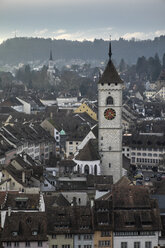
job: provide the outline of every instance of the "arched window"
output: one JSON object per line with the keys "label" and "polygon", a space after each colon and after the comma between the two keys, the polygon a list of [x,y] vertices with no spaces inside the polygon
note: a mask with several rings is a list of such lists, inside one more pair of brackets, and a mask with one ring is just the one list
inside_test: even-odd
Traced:
{"label": "arched window", "polygon": [[89,166],[87,165],[86,164],[84,168],[84,172],[87,176],[89,173]]}
{"label": "arched window", "polygon": [[109,105],[113,105],[113,98],[110,96],[108,96],[106,100],[106,104]]}
{"label": "arched window", "polygon": [[80,167],[78,163],[77,168],[77,172],[80,173]]}
{"label": "arched window", "polygon": [[94,175],[97,175],[97,165],[95,163],[94,170]]}

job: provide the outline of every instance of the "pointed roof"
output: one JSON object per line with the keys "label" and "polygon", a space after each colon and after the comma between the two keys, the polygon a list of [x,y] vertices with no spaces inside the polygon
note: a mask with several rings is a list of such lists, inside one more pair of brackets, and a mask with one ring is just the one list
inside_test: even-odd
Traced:
{"label": "pointed roof", "polygon": [[97,140],[93,139],[90,139],[87,144],[83,147],[84,148],[80,150],[78,154],[75,158],[75,160],[86,161],[92,161],[99,160],[100,158],[97,148]]}
{"label": "pointed roof", "polygon": [[112,57],[111,41],[110,40],[109,47],[109,51],[108,56],[109,54],[109,60],[107,65],[98,83],[100,84],[104,83],[106,84],[111,83],[109,84],[114,83],[123,83],[123,82],[118,74],[114,65],[113,65],[111,57]]}
{"label": "pointed roof", "polygon": [[100,84],[104,83],[105,84],[111,83],[109,84],[116,83],[123,83],[123,82],[118,74],[114,65],[113,64],[111,59],[110,59],[100,79],[98,83]]}

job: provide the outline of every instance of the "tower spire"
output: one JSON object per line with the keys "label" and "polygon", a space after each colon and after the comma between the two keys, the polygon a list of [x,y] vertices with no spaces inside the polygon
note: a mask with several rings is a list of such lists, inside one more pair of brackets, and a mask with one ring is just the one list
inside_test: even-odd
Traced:
{"label": "tower spire", "polygon": [[111,49],[111,37],[110,35],[109,48],[109,54],[108,52],[109,56],[109,61],[111,61],[112,52]]}
{"label": "tower spire", "polygon": [[53,60],[52,55],[52,50],[50,50],[50,56],[49,60],[53,61],[51,60]]}

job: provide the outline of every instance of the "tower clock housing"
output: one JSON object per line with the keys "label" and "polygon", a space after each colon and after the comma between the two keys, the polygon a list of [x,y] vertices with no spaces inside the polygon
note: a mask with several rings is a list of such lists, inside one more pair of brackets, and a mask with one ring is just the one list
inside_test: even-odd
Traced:
{"label": "tower clock housing", "polygon": [[120,78],[112,62],[111,57],[111,45],[110,43],[109,61],[103,74],[100,79],[98,83],[98,109],[99,131],[98,141],[99,145],[99,152],[101,159],[101,169],[102,175],[112,175],[114,184],[120,179],[122,175],[122,124],[121,120],[122,116],[122,94],[123,82]]}

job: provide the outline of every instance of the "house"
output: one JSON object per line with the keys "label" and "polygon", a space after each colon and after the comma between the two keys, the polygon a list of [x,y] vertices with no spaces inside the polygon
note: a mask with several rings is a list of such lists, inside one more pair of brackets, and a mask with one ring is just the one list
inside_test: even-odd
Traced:
{"label": "house", "polygon": [[15,147],[13,146],[0,134],[0,164],[9,164],[11,159],[14,157],[17,152]]}
{"label": "house", "polygon": [[10,107],[15,110],[19,112],[23,112],[23,104],[15,97],[11,97],[5,100],[1,103],[0,102],[0,107]]}
{"label": "house", "polygon": [[80,104],[79,102],[78,104],[78,100],[77,97],[71,97],[67,96],[69,97],[57,97],[56,99],[57,105],[59,108],[60,109],[69,109],[73,110],[77,108]]}
{"label": "house", "polygon": [[[91,108],[87,102],[85,102],[81,104],[78,108],[74,110],[74,113],[82,113],[86,112],[90,117],[96,121],[97,121],[97,116],[96,111],[97,111],[96,107],[92,109],[92,107]],[[92,106],[94,105],[90,105]]]}
{"label": "house", "polygon": [[36,114],[38,112],[45,110],[45,105],[43,105],[41,101],[36,97],[32,96],[24,96],[20,97],[16,97],[18,101],[19,100],[23,105],[23,112],[25,112],[27,114]]}
{"label": "house", "polygon": [[148,190],[142,186],[138,186],[128,185],[126,186],[114,185],[112,189],[113,213],[114,213],[113,246],[116,247],[126,247],[130,248],[135,247],[149,247],[151,248],[159,244],[159,233],[161,229],[161,222],[160,218],[159,209],[156,201],[150,198]]}
{"label": "house", "polygon": [[164,135],[157,133],[150,133],[144,134],[146,133],[139,133],[141,134],[136,134],[129,136],[123,136],[123,152],[125,156],[130,158],[131,160],[131,164],[139,165],[139,166],[143,167],[143,169],[147,168],[151,170],[151,169],[155,167],[159,170],[163,170],[163,168],[161,168],[163,164],[164,144],[165,146],[164,139]]}
{"label": "house", "polygon": [[[40,191],[40,187],[41,181],[43,177],[43,167],[38,165],[34,164],[34,162],[30,164],[29,160],[26,159],[18,155],[15,159],[13,159],[9,165],[5,166],[2,167],[1,172],[2,176],[1,177],[1,183],[0,187],[1,191],[4,191],[9,190],[22,192],[29,193],[37,193]],[[27,157],[26,153],[24,156],[26,155],[26,157]]]}
{"label": "house", "polygon": [[1,227],[4,228],[5,219],[8,214],[13,212],[44,212],[45,210],[45,205],[44,201],[43,196],[40,192],[40,194],[31,194],[19,193],[15,191],[8,191],[4,192],[0,192],[1,206]]}
{"label": "house", "polygon": [[58,155],[60,154],[61,146],[61,136],[64,136],[65,134],[65,132],[61,126],[61,125],[54,123],[56,122],[52,119],[46,119],[41,123],[41,127],[43,128],[50,133],[51,136],[54,137],[54,138],[56,142],[56,154]]}
{"label": "house", "polygon": [[11,214],[9,210],[7,217],[6,215],[6,218],[4,228],[1,235],[1,240],[3,247],[20,247],[24,248],[25,247],[29,247],[33,248],[38,247],[48,248],[47,229],[47,222],[45,213],[41,212],[12,212]]}
{"label": "house", "polygon": [[54,207],[48,210],[47,214],[48,222],[48,229],[49,247],[68,247],[72,248],[74,247],[78,248],[83,245],[83,247],[88,247],[92,248],[93,246],[93,239],[92,216],[92,212],[90,208],[90,207],[79,206],[67,207],[57,206],[59,207]]}
{"label": "house", "polygon": [[93,243],[94,247],[98,248],[103,246],[106,247],[116,247],[114,246],[113,245],[113,229],[114,223],[112,207],[113,206],[111,198],[109,201],[109,199],[107,200],[105,196],[105,199],[101,198],[95,200],[93,210],[94,231],[94,239]]}
{"label": "house", "polygon": [[1,128],[0,133],[3,138],[11,145],[15,148],[17,152],[15,153],[19,154],[23,152],[27,153],[30,156],[34,159],[37,159],[43,161],[48,160],[50,156],[50,154],[55,154],[55,143],[54,139],[50,136],[48,132],[47,132],[38,124],[19,124],[19,126],[18,123],[13,126],[8,125]]}

